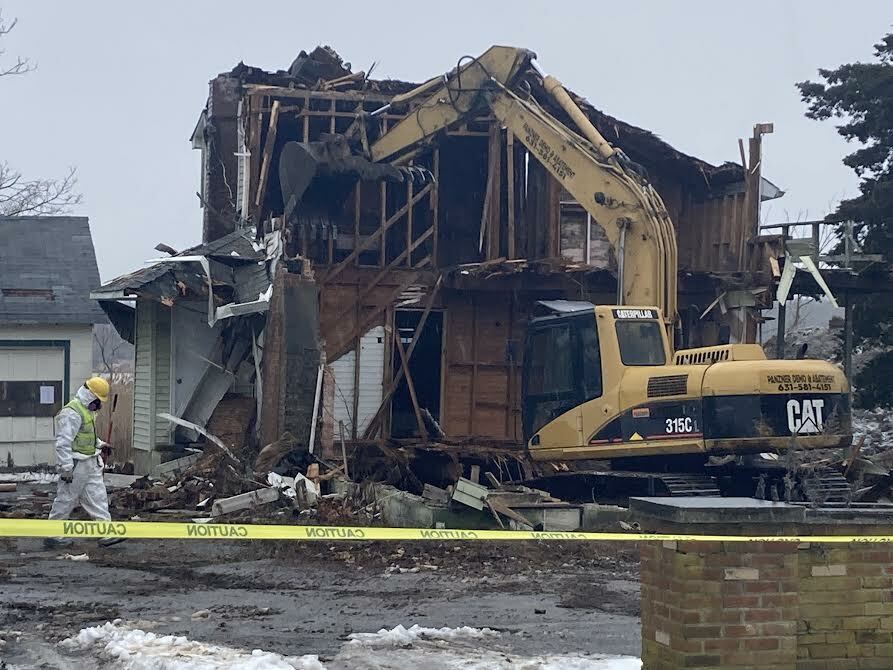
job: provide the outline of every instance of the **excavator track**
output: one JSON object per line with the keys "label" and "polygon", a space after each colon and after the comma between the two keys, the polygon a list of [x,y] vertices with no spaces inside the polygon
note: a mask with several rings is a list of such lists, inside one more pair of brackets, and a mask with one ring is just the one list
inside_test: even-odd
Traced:
{"label": "excavator track", "polygon": [[722,494],[715,479],[707,475],[691,474],[668,474],[658,476],[660,480],[667,488],[671,497],[684,497],[688,496],[705,497],[718,497]]}
{"label": "excavator track", "polygon": [[801,474],[799,483],[802,494],[807,501],[821,504],[828,503],[850,502],[852,495],[852,490],[850,484],[842,474],[836,471],[828,469],[822,469]]}

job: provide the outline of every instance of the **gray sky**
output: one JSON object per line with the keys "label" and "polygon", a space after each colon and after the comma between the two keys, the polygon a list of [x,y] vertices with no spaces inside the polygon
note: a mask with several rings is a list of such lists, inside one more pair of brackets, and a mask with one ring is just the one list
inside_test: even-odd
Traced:
{"label": "gray sky", "polygon": [[540,66],[608,113],[655,132],[677,148],[711,162],[738,161],[737,138],[750,136],[754,122],[773,121],[776,133],[765,140],[764,174],[788,193],[763,210],[767,222],[822,216],[841,198],[856,194],[856,178],[839,160],[850,150],[830,124],[806,120],[794,82],[816,77],[816,69],[871,58],[872,46],[893,24],[893,5],[887,0],[843,4],[838,1],[718,2],[583,2],[482,1],[353,3],[311,2],[95,2],[0,0],[4,16],[20,23],[4,43],[8,57],[27,56],[38,64],[37,72],[0,82],[0,157],[32,177],[62,175],[70,164],[78,167],[84,202],[75,213],[89,216],[103,281],[141,266],[159,241],[180,248],[200,241],[199,160],[187,141],[207,97],[207,81],[241,61],[268,69],[286,68],[299,50],[330,43],[357,71],[379,61],[374,76],[420,81],[451,68],[462,54],[477,55],[494,43],[524,46],[538,52]]}

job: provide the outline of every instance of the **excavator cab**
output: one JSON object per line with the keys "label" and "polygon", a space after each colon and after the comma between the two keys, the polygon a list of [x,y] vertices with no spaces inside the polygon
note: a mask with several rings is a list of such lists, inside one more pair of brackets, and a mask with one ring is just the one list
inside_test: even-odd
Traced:
{"label": "excavator cab", "polygon": [[549,313],[531,319],[528,325],[524,355],[522,420],[525,438],[533,452],[546,445],[574,450],[585,443],[583,408],[588,408],[587,414],[592,414],[593,407],[607,419],[617,413],[621,381],[627,368],[654,369],[671,363],[671,350],[658,308],[637,308],[617,306],[595,306],[587,302],[555,300],[538,302],[538,307]]}

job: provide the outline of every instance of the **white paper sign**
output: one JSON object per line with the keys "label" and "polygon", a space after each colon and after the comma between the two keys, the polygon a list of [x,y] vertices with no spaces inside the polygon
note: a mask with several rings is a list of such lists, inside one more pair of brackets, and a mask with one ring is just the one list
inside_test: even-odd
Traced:
{"label": "white paper sign", "polygon": [[40,404],[44,404],[51,405],[55,403],[55,386],[40,386]]}

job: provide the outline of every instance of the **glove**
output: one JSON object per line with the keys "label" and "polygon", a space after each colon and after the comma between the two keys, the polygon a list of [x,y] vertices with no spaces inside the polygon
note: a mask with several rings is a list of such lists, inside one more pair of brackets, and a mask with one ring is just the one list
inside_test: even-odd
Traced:
{"label": "glove", "polygon": [[60,475],[60,480],[67,483],[71,483],[73,480],[73,471],[63,471]]}

